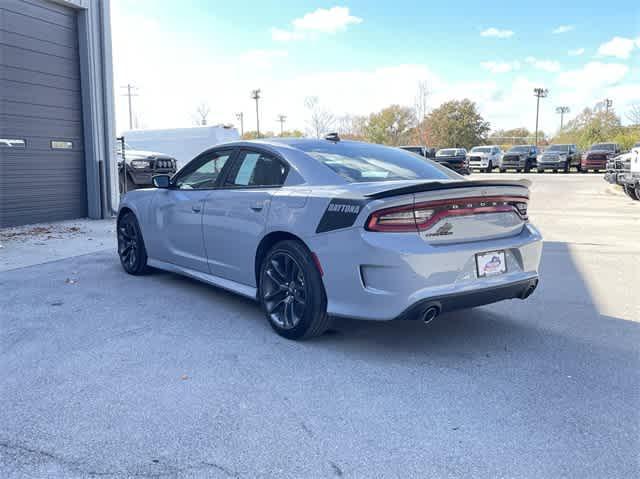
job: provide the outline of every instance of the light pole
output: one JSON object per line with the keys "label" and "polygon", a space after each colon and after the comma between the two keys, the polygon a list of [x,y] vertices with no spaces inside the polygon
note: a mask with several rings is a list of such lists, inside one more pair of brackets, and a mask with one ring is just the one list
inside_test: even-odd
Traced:
{"label": "light pole", "polygon": [[129,123],[129,130],[133,129],[133,124],[132,101],[132,97],[137,96],[136,89],[138,88],[130,84],[125,85],[120,88],[126,88],[127,92],[123,96],[128,96],[128,103]]}
{"label": "light pole", "polygon": [[561,115],[561,125],[560,130],[564,129],[563,128],[563,120],[564,114],[568,113],[570,112],[570,108],[567,106],[558,106],[560,107],[556,107],[556,113],[557,113]]}
{"label": "light pole", "polygon": [[278,116],[277,121],[280,122],[281,126],[281,136],[283,136],[283,131],[284,133],[283,127],[284,123],[286,120],[286,115],[281,114],[279,115]]}
{"label": "light pole", "polygon": [[251,91],[251,98],[255,100],[256,104],[256,135],[259,139],[260,135],[259,124],[259,102],[261,91],[260,89],[256,89]]}
{"label": "light pole", "polygon": [[610,113],[609,112],[609,109],[612,107],[613,103],[614,102],[610,99],[605,99],[604,102],[606,114]]}
{"label": "light pole", "polygon": [[544,98],[548,96],[548,89],[544,88],[534,88],[534,94],[537,98],[536,115],[535,140],[536,148],[538,145],[538,134],[539,114],[539,108],[540,98]]}
{"label": "light pole", "polygon": [[240,121],[241,137],[245,136],[244,135],[244,131],[243,120],[244,115],[243,112],[239,112],[241,113],[236,113],[236,119]]}

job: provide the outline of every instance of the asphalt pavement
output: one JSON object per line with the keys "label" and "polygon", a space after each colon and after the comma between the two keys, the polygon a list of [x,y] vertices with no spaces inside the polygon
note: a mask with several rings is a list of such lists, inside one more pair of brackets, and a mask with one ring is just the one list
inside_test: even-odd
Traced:
{"label": "asphalt pavement", "polygon": [[274,334],[254,302],[167,272],[133,278],[122,271],[113,248],[0,273],[0,478],[170,477],[185,478],[447,477],[456,478],[629,478],[640,477],[640,206],[606,186],[600,175],[499,175],[476,175],[477,177],[529,177],[533,182],[530,215],[545,237],[540,288],[526,301],[514,300],[446,315],[427,327],[419,322],[376,322],[340,320],[327,335],[307,342],[290,342]]}

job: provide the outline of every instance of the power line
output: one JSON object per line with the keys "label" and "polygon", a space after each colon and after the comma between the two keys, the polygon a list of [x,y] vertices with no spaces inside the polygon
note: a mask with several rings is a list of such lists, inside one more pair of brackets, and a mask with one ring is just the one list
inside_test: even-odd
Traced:
{"label": "power line", "polygon": [[255,100],[256,104],[256,135],[259,139],[260,135],[259,124],[259,102],[261,91],[260,89],[256,89],[251,91],[251,98]]}
{"label": "power line", "polygon": [[281,126],[281,136],[282,136],[284,131],[283,126],[286,120],[287,116],[282,114],[278,115],[277,121],[280,122]]}
{"label": "power line", "polygon": [[548,89],[544,88],[534,88],[534,94],[537,98],[536,115],[535,140],[535,145],[538,146],[538,134],[539,114],[539,108],[540,98],[544,98],[548,96]]}
{"label": "power line", "polygon": [[560,128],[562,131],[563,127],[563,118],[565,114],[570,112],[570,108],[567,106],[560,106],[556,107],[556,113],[560,114],[561,116],[561,124]]}
{"label": "power line", "polygon": [[127,92],[121,96],[127,96],[128,98],[129,125],[129,130],[133,129],[133,124],[132,101],[132,96],[139,96],[136,92],[137,88],[134,85],[128,84],[125,86],[121,86],[121,88],[126,88]]}

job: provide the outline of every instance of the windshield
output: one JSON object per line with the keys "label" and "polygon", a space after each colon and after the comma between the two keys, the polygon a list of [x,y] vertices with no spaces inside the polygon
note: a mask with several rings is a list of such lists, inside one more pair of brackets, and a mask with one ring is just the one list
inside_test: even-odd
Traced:
{"label": "windshield", "polygon": [[552,145],[547,148],[545,152],[567,152],[569,149],[569,145]]}
{"label": "windshield", "polygon": [[529,151],[530,147],[528,146],[518,146],[510,149],[509,152],[518,153],[525,153]]}
{"label": "windshield", "polygon": [[319,161],[350,182],[366,182],[400,180],[414,180],[425,179],[432,180],[461,179],[460,175],[433,162],[405,150],[364,143],[342,143],[323,145],[302,142],[293,145]]}
{"label": "windshield", "polygon": [[437,151],[436,156],[456,156],[460,150],[456,149],[443,149]]}
{"label": "windshield", "polygon": [[490,153],[492,148],[490,147],[475,147],[471,149],[471,152],[484,153]]}
{"label": "windshield", "polygon": [[591,149],[594,150],[615,151],[615,144],[609,143],[604,143],[600,144],[596,144],[592,145]]}

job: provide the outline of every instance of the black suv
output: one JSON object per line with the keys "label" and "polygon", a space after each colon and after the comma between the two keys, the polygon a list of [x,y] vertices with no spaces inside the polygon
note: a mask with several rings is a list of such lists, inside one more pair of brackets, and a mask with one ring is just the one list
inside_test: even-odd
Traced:
{"label": "black suv", "polygon": [[122,143],[117,142],[117,151],[120,193],[140,188],[151,187],[153,175],[173,175],[177,170],[177,164],[175,159],[165,154],[148,151],[135,150],[125,144],[124,155],[123,161]]}
{"label": "black suv", "polygon": [[408,151],[412,152],[429,159],[434,159],[436,155],[436,149],[424,146],[401,146],[398,148]]}
{"label": "black suv", "polygon": [[514,169],[518,172],[528,172],[537,166],[537,160],[538,150],[535,145],[519,145],[513,147],[504,154],[499,165],[500,172],[504,172],[509,168]]}

